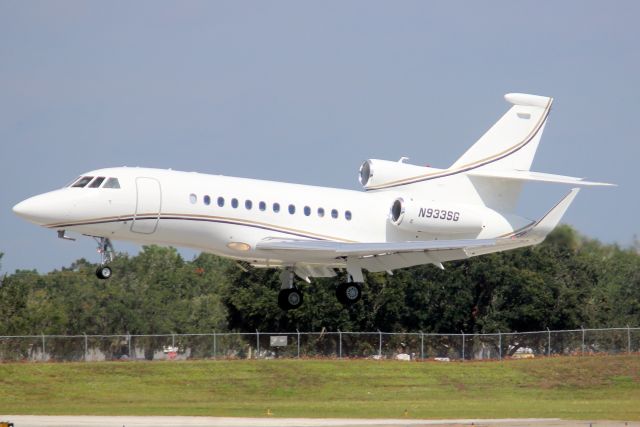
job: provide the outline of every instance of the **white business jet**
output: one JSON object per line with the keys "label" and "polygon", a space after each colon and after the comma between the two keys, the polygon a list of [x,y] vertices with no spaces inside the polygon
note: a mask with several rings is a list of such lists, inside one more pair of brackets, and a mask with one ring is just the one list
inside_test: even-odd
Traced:
{"label": "white business jet", "polygon": [[278,303],[282,309],[296,309],[302,304],[303,296],[294,283],[294,274],[309,283],[311,277],[335,277],[335,269],[346,270],[346,281],[336,288],[337,299],[345,305],[356,303],[362,296],[363,271],[380,272],[429,263],[443,269],[443,262],[538,244],[557,224],[579,191],[575,187],[541,219],[534,221],[515,215],[514,211],[523,182],[536,181],[582,186],[608,185],[565,176],[532,172],[530,168],[552,104],[552,98],[512,92],[504,98],[514,106],[447,170],[408,164],[403,161],[367,160],[359,169],[359,179],[365,192],[169,170],[121,167],[88,171],[66,187],[30,198],[14,206],[13,211],[19,216],[39,225],[56,230],[59,237],[68,239],[67,230],[94,237],[98,243],[102,259],[96,274],[102,280],[113,274],[107,263],[113,259],[112,239],[188,247],[247,262],[256,267],[283,269]]}

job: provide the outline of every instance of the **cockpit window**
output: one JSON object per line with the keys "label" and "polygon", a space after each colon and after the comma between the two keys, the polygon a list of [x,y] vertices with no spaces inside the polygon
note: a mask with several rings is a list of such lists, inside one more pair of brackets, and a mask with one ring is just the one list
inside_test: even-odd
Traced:
{"label": "cockpit window", "polygon": [[113,178],[108,178],[106,182],[103,187],[104,188],[108,188],[119,189],[121,188],[119,182],[117,178],[115,178],[111,177]]}
{"label": "cockpit window", "polygon": [[81,188],[85,187],[93,178],[92,176],[84,176],[77,180],[72,186],[72,187],[76,187]]}
{"label": "cockpit window", "polygon": [[89,188],[96,188],[100,187],[100,186],[105,179],[105,177],[97,177],[90,183]]}
{"label": "cockpit window", "polygon": [[70,182],[66,185],[64,186],[66,187],[70,187],[77,181],[82,177],[77,177],[79,178],[75,178]]}

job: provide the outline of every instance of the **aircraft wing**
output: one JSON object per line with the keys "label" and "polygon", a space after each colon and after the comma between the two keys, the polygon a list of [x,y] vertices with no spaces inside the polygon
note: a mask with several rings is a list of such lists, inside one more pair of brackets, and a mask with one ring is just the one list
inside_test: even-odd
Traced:
{"label": "aircraft wing", "polygon": [[496,243],[495,239],[442,240],[394,242],[350,243],[331,241],[323,241],[288,239],[266,239],[257,244],[256,249],[288,252],[293,251],[336,258],[345,257],[362,257],[383,255],[395,253],[404,253],[472,248],[492,246]]}
{"label": "aircraft wing", "polygon": [[[297,254],[301,260],[301,267],[332,260],[343,259],[349,264],[372,272],[387,271],[423,264],[433,264],[443,269],[442,262],[463,259],[479,255],[534,245],[543,241],[550,231],[554,229],[580,190],[575,187],[544,216],[537,221],[511,235],[494,239],[470,239],[393,242],[353,243],[291,239],[268,238],[258,243],[256,249],[271,251],[288,255]],[[304,278],[315,274],[302,274]]]}
{"label": "aircraft wing", "polygon": [[[296,263],[296,274],[305,279],[320,276],[314,270],[322,261],[331,262],[338,260],[342,264],[349,265],[373,272],[388,271],[421,264],[433,264],[444,270],[441,260],[460,259],[476,255],[472,251],[480,249],[487,250],[495,245],[496,239],[433,240],[429,241],[346,243],[342,242],[284,239],[266,239],[257,244],[257,249],[273,251],[274,255],[282,254],[289,258],[295,253],[301,259],[301,263]],[[442,259],[441,255],[450,254]],[[324,272],[321,277],[327,277]]]}

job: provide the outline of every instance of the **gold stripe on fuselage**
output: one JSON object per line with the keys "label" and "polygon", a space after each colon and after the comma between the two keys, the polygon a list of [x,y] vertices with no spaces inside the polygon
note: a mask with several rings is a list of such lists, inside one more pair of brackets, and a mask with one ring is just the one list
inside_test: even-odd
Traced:
{"label": "gold stripe on fuselage", "polygon": [[[261,222],[238,218],[205,215],[193,214],[169,213],[161,213],[158,218],[167,220],[173,219],[196,220],[209,220],[213,222],[229,222],[235,225],[244,225],[270,229],[276,232],[281,232],[291,234],[296,234],[305,237],[349,243],[355,243],[357,241],[330,236],[293,228],[279,226],[271,223]],[[69,227],[87,225],[95,223],[102,223],[118,221],[132,221],[139,217],[144,217],[147,219],[158,217],[158,213],[146,213],[134,215],[125,215],[106,217],[100,217],[71,222],[63,222],[45,225],[48,228],[52,228]]]}

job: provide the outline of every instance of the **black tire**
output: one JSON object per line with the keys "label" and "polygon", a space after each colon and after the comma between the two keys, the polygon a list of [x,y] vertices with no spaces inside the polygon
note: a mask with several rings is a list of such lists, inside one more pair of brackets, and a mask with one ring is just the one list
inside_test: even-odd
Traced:
{"label": "black tire", "polygon": [[105,265],[106,266],[101,266],[97,268],[96,272],[96,276],[101,280],[105,280],[110,278],[112,274],[112,271],[110,267]]}
{"label": "black tire", "polygon": [[290,288],[281,290],[278,295],[278,304],[281,309],[286,310],[290,310],[299,308],[303,302],[303,294],[296,288]]}
{"label": "black tire", "polygon": [[340,303],[346,306],[350,306],[358,302],[362,297],[362,286],[358,283],[352,282],[347,283],[341,283],[336,289],[336,297]]}

